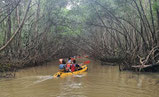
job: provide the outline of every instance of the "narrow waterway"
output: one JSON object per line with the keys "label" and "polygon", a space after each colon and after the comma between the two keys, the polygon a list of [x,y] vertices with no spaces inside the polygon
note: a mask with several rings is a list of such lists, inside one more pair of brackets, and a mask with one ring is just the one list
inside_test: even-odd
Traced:
{"label": "narrow waterway", "polygon": [[84,75],[75,75],[64,78],[53,78],[52,75],[57,72],[58,68],[58,61],[53,61],[55,62],[51,62],[44,66],[35,67],[22,70],[18,71],[16,74],[16,78],[12,79],[1,79],[0,82],[0,97],[159,97],[159,74],[157,73],[143,73],[139,74],[131,72],[125,71],[120,73],[117,66],[104,66],[100,65],[100,63],[93,61],[88,66],[88,72],[83,74]]}

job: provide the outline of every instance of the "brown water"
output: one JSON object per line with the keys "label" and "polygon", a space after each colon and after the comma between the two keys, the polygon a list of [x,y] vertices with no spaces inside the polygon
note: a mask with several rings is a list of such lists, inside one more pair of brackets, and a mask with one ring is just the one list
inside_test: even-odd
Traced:
{"label": "brown water", "polygon": [[97,62],[93,62],[87,66],[89,69],[87,73],[85,73],[82,75],[77,75],[71,76],[64,78],[54,78],[50,75],[52,75],[57,72],[58,67],[57,62],[52,62],[46,66],[42,66],[21,70],[16,74],[16,78],[12,79],[1,79],[0,82],[0,97],[159,97],[159,74],[155,73],[143,73],[139,75],[135,73],[131,72],[119,72],[119,71],[117,66],[102,66]]}

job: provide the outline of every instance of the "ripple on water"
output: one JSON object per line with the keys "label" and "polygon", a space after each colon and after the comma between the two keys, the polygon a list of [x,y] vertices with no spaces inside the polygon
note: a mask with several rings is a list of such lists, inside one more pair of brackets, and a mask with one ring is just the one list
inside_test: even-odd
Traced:
{"label": "ripple on water", "polygon": [[79,77],[79,78],[83,77],[87,75],[87,72],[84,72],[84,73],[76,75],[72,75],[72,77]]}
{"label": "ripple on water", "polygon": [[34,81],[35,84],[38,83],[51,79],[53,79],[53,76],[49,76],[51,75],[47,76],[37,76],[38,80]]}

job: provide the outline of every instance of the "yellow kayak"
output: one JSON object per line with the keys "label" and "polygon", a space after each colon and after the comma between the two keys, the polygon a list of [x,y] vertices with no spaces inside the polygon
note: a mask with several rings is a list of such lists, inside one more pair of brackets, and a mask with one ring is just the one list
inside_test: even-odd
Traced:
{"label": "yellow kayak", "polygon": [[76,71],[72,72],[58,72],[52,76],[55,77],[63,77],[71,75],[76,75],[81,74],[86,71],[87,71],[88,68],[87,65],[83,65],[81,70]]}

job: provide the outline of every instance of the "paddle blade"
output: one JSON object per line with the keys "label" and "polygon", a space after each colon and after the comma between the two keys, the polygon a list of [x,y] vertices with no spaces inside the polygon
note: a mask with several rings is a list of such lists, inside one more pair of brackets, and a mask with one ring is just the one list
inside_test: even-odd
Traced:
{"label": "paddle blade", "polygon": [[89,59],[88,61],[85,61],[84,64],[89,64],[90,63]]}

